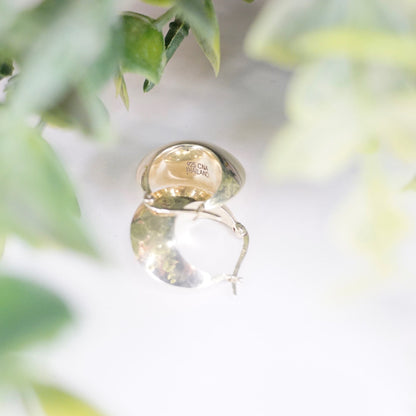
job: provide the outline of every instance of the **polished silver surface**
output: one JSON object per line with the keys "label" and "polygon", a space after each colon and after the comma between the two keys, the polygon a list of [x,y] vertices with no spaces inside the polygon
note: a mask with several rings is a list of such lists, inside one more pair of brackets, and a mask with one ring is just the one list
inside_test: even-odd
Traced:
{"label": "polished silver surface", "polygon": [[[144,159],[138,167],[137,179],[145,193],[143,202],[135,212],[131,225],[131,240],[133,249],[136,256],[150,274],[166,283],[176,286],[192,288],[208,286],[214,283],[225,280],[231,282],[235,295],[237,292],[237,284],[242,280],[238,275],[241,264],[247,252],[249,241],[248,233],[244,226],[235,220],[231,212],[223,203],[236,194],[244,184],[245,176],[244,170],[239,162],[224,150],[197,142],[179,142],[159,149]],[[231,229],[243,242],[241,252],[233,272],[214,276],[190,264],[177,249],[177,241],[179,237],[175,231],[176,218],[181,215],[189,215],[194,219],[210,219],[221,223]]]}

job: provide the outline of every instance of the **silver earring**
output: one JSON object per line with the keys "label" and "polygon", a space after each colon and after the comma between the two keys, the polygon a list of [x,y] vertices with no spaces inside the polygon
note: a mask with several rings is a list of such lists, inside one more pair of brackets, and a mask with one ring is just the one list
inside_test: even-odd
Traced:
{"label": "silver earring", "polygon": [[[135,212],[131,224],[131,242],[135,255],[151,275],[164,282],[176,286],[192,288],[207,286],[220,281],[229,281],[232,285],[234,294],[237,294],[237,285],[242,279],[237,275],[248,248],[249,238],[246,228],[235,220],[230,210],[224,204],[240,190],[245,180],[244,170],[240,163],[229,153],[215,146],[196,142],[179,142],[160,148],[145,158],[140,164],[137,171],[137,179],[144,192],[144,200]],[[214,276],[189,264],[177,249],[175,242],[175,222],[178,216],[191,215],[196,219],[203,218],[220,222],[231,229],[238,238],[242,239],[242,249],[232,274],[223,274]]]}

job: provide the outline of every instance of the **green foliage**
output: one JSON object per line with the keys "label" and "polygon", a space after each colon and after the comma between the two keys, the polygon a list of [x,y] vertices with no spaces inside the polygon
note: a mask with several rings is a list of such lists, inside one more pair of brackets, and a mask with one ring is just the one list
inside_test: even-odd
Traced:
{"label": "green foliage", "polygon": [[[89,253],[95,252],[81,224],[74,214],[75,198],[74,193],[58,160],[40,135],[39,130],[29,125],[29,117],[37,116],[42,125],[46,124],[55,127],[78,129],[87,136],[105,139],[111,136],[107,111],[97,96],[108,79],[115,78],[116,91],[128,109],[129,98],[123,72],[138,73],[146,78],[145,90],[149,90],[159,82],[167,61],[171,58],[191,28],[217,72],[219,67],[219,28],[211,0],[187,2],[183,0],[151,2],[163,6],[173,6],[157,19],[127,11],[121,16],[116,16],[114,0],[68,1],[44,0],[34,6],[21,9],[8,2],[2,2],[0,22],[0,78],[9,77],[13,74],[15,62],[20,72],[7,80],[7,99],[0,108],[0,235],[15,234],[35,245],[59,245]],[[169,22],[170,26],[163,40],[162,28]]]}
{"label": "green foliage", "polygon": [[339,240],[355,248],[373,260],[384,272],[388,272],[393,262],[396,247],[407,233],[409,228],[410,218],[404,209],[404,198],[398,197],[398,191],[388,174],[383,170],[379,155],[366,155],[361,180],[357,187],[351,191],[335,216],[333,220],[336,235]]}
{"label": "green foliage", "polygon": [[[176,18],[174,21],[169,24],[169,29],[165,37],[166,63],[170,60],[178,48],[189,32],[189,25],[180,19]],[[144,92],[148,92],[156,85],[149,80],[147,78],[144,83],[143,88]]]}
{"label": "green foliage", "polygon": [[35,245],[62,245],[91,254],[94,250],[79,219],[79,208],[71,185],[65,173],[51,148],[41,137],[37,130],[23,126],[16,126],[13,119],[1,119],[0,126],[0,235],[15,234]]}
{"label": "green foliage", "polygon": [[171,6],[174,2],[174,0],[141,0],[143,1],[146,3],[147,3],[162,7],[166,7]]}
{"label": "green foliage", "polygon": [[[8,106],[21,116],[40,112],[49,109],[55,104],[60,102],[70,89],[82,82],[89,69],[102,54],[110,40],[112,26],[114,19],[112,12],[112,5],[110,0],[94,0],[87,2],[76,0],[65,2],[53,0],[46,0],[37,7],[19,16],[16,23],[17,27],[11,29],[10,36],[6,37],[4,48],[10,51],[20,67],[19,79],[12,94],[8,98]],[[49,41],[56,38],[60,39],[59,43]]]}
{"label": "green foliage", "polygon": [[[213,4],[211,0],[180,0],[164,1],[150,0],[146,2],[160,6],[173,6],[156,20],[151,19],[145,16],[130,12],[127,15],[132,18],[136,17],[139,21],[124,22],[124,29],[126,42],[124,52],[124,63],[121,69],[128,72],[136,72],[146,76],[143,88],[144,92],[149,92],[159,81],[166,64],[172,57],[191,29],[198,43],[211,64],[217,76],[220,65],[220,37],[218,23]],[[161,29],[171,19],[164,43],[163,54],[161,48]],[[148,57],[149,49],[155,54],[154,65],[143,65]],[[123,82],[118,74],[116,81],[116,86],[123,87]],[[123,95],[123,101],[128,108],[127,91]],[[149,67],[153,68],[149,73]],[[148,46],[144,47],[147,41]]]}
{"label": "green foliage", "polygon": [[412,14],[408,13],[404,4],[398,9],[396,2],[375,0],[353,0],[344,2],[332,0],[316,0],[301,4],[288,0],[272,1],[262,12],[249,33],[246,44],[248,53],[253,57],[266,60],[283,66],[292,67],[312,60],[340,56],[353,60],[363,62],[370,60],[415,69],[416,65],[416,24]]}
{"label": "green foliage", "polygon": [[294,75],[289,85],[286,108],[288,122],[277,134],[267,154],[267,169],[278,181],[297,180],[313,182],[329,179],[355,163],[361,172],[354,189],[336,215],[336,234],[362,253],[387,269],[386,263],[410,225],[404,202],[403,183],[396,184],[397,166],[393,172],[382,160],[398,159],[402,166],[414,165],[416,158],[416,119],[413,112],[416,107],[416,77],[414,71],[416,67],[416,9],[408,3],[378,0],[341,2],[336,0],[315,0],[300,4],[287,1],[271,1],[262,11],[247,36],[246,48],[249,55],[286,67],[294,67]]}
{"label": "green foliage", "polygon": [[218,74],[220,65],[220,40],[219,27],[214,7],[211,0],[176,0],[176,6],[182,19],[189,24],[194,35],[198,43],[210,62],[216,75]]}
{"label": "green foliage", "polygon": [[72,316],[68,308],[60,298],[48,290],[38,285],[17,277],[2,273],[0,278],[0,388],[4,382],[10,388],[14,388],[17,395],[29,389],[38,399],[39,405],[23,396],[28,414],[33,414],[40,407],[46,416],[100,416],[100,414],[89,405],[83,401],[58,388],[40,383],[38,374],[35,380],[24,364],[19,353],[36,344],[47,341],[72,320]]}
{"label": "green foliage", "polygon": [[154,24],[153,20],[145,16],[130,12],[122,15],[122,24],[124,44],[121,65],[121,69],[125,72],[130,72],[143,74],[153,82],[158,83],[161,77],[165,62],[165,52],[163,39],[163,35]]}
{"label": "green foliage", "polygon": [[[64,247],[96,256],[96,251],[80,219],[80,210],[72,185],[54,152],[42,136],[42,127],[47,126],[76,129],[93,139],[107,139],[112,137],[107,111],[98,97],[104,85],[114,78],[117,93],[128,109],[129,99],[124,73],[133,72],[146,78],[146,91],[159,82],[166,65],[191,29],[217,74],[219,69],[220,55],[218,23],[211,0],[146,0],[152,4],[170,8],[156,19],[133,12],[117,13],[117,2],[113,0],[40,0],[36,2],[20,2],[4,0],[0,2],[0,80],[4,78],[6,97],[0,104],[0,257],[7,237],[14,235],[37,247]],[[57,388],[34,382],[28,374],[17,353],[36,342],[45,340],[52,336],[71,319],[68,309],[59,297],[32,283],[0,274],[0,376],[20,392],[29,386],[36,397],[45,416],[98,416],[97,411],[79,399]],[[17,367],[25,375],[14,378]],[[169,23],[169,27],[164,40],[162,31]],[[27,403],[28,411],[32,412],[32,403]]]}
{"label": "green foliage", "polygon": [[99,136],[104,137],[109,128],[108,119],[108,112],[99,98],[94,95],[90,95],[80,88],[69,90],[64,97],[51,108],[42,113],[42,121],[54,127],[78,129],[86,135],[93,136]]}
{"label": "green foliage", "polygon": [[72,395],[67,392],[53,386],[39,384],[35,384],[33,388],[36,395],[39,400],[41,408],[46,416],[101,416],[103,415],[88,404],[79,398]]}
{"label": "green foliage", "polygon": [[45,340],[56,334],[57,331],[70,321],[71,317],[69,310],[62,301],[57,296],[35,284],[2,274],[0,277],[0,356],[6,352],[26,347],[33,343]]}

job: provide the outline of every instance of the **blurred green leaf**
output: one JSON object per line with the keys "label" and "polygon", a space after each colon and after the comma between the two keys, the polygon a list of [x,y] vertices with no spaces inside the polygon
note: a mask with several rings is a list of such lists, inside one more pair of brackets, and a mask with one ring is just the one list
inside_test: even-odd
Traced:
{"label": "blurred green leaf", "polygon": [[249,55],[255,58],[262,59],[284,66],[291,67],[312,59],[339,56],[359,61],[372,62],[381,62],[398,65],[408,68],[416,69],[416,27],[404,8],[399,8],[392,2],[377,0],[353,0],[344,2],[336,0],[315,0],[300,3],[289,0],[280,1],[274,0],[265,7],[250,30],[246,40],[246,49]]}
{"label": "blurred green leaf", "polygon": [[127,88],[125,80],[123,75],[120,70],[119,73],[115,76],[116,96],[120,96],[127,110],[129,110],[129,97]]}
{"label": "blurred green leaf", "polygon": [[40,404],[45,416],[102,416],[102,414],[100,413],[84,401],[56,387],[37,384],[33,386],[35,393],[39,400]]}
{"label": "blurred green leaf", "polygon": [[334,231],[340,241],[359,252],[370,256],[378,266],[388,266],[394,254],[394,249],[409,229],[410,219],[404,207],[404,194],[394,187],[382,169],[378,155],[366,156],[363,162],[363,176],[360,184],[349,196],[335,216],[333,221]]}
{"label": "blurred green leaf", "polygon": [[[180,19],[176,19],[169,24],[169,29],[165,37],[166,63],[167,64],[189,32],[189,25]],[[155,84],[150,81],[146,79],[144,83],[143,88],[144,92],[148,92],[153,88]]]}
{"label": "blurred green leaf", "polygon": [[[17,15],[10,28],[8,35],[1,38],[0,43],[1,47],[17,60],[21,64],[29,52],[34,40],[41,35],[42,31],[56,19],[58,19],[60,14],[65,11],[65,4],[56,0],[44,0],[37,3],[29,4],[29,7],[20,11]],[[17,6],[18,10],[21,7]]]}
{"label": "blurred green leaf", "polygon": [[343,170],[362,153],[371,153],[381,148],[406,162],[414,162],[416,158],[416,119],[413,112],[416,107],[416,87],[414,77],[407,72],[387,67],[358,65],[342,59],[333,59],[303,66],[296,70],[288,89],[287,98],[287,113],[290,123],[278,133],[267,154],[266,163],[268,172],[278,180],[300,180],[315,181],[327,179]]}
{"label": "blurred green leaf", "polygon": [[42,341],[56,334],[57,331],[70,321],[71,317],[70,313],[68,309],[61,299],[49,291],[33,283],[5,275],[0,273],[0,353],[25,347],[34,342]]}
{"label": "blurred green leaf", "polygon": [[[24,114],[35,113],[50,108],[62,99],[69,89],[83,79],[91,65],[100,57],[108,44],[111,36],[111,29],[116,17],[112,0],[91,0],[87,2],[80,0],[74,0],[66,2],[55,0],[46,0],[32,12],[31,11],[18,31],[12,30],[13,36],[8,37],[16,43],[11,49],[22,49],[23,53],[20,57],[20,73],[15,92],[9,101],[9,105],[15,113]],[[51,39],[59,39],[59,42],[51,42]],[[36,13],[35,17],[30,13]],[[29,43],[30,47],[25,47]]]}
{"label": "blurred green leaf", "polygon": [[110,129],[108,112],[99,98],[84,91],[80,88],[70,90],[53,108],[49,109],[42,114],[43,121],[53,126],[63,128],[71,128],[78,129],[87,135],[103,138],[108,137]]}
{"label": "blurred green leaf", "polygon": [[50,147],[40,136],[38,130],[16,125],[11,115],[0,114],[0,235],[15,234],[35,245],[61,245],[91,254],[95,252],[77,215],[79,208],[71,185],[61,165]]}
{"label": "blurred green leaf", "polygon": [[6,59],[4,60],[0,59],[0,80],[4,78],[12,75],[14,70],[13,61],[10,59]]}
{"label": "blurred green leaf", "polygon": [[171,6],[174,2],[174,0],[141,0],[146,3],[151,4],[162,7],[166,7]]}
{"label": "blurred green leaf", "polygon": [[333,59],[303,66],[294,72],[293,78],[288,88],[286,107],[287,114],[290,120],[303,123],[315,123],[318,119],[330,117],[329,124],[334,116],[337,120],[337,123],[345,121],[348,126],[355,125],[361,121],[358,113],[364,109],[363,102],[366,91],[359,86],[360,69],[356,67],[346,60],[338,59]]}
{"label": "blurred green leaf", "polygon": [[110,31],[110,37],[103,51],[99,54],[97,58],[88,69],[85,77],[81,80],[80,85],[83,89],[88,91],[95,95],[99,93],[104,85],[115,76],[119,69],[119,63],[122,56],[123,48],[123,36],[121,22],[117,22],[117,24],[112,27]]}
{"label": "blurred green leaf", "polygon": [[16,17],[19,11],[18,6],[14,0],[4,0],[0,2],[0,39],[2,39],[4,35],[14,23]]}
{"label": "blurred green leaf", "polygon": [[[287,114],[291,122],[277,134],[266,154],[266,170],[277,180],[301,180],[311,182],[325,180],[345,169],[354,159],[372,137],[372,131],[368,125],[366,116],[369,112],[366,100],[362,95],[366,93],[357,87],[355,67],[345,60],[321,62],[303,67],[296,71],[288,90],[287,105]],[[365,116],[361,115],[360,111],[364,111]]]}
{"label": "blurred green leaf", "polygon": [[165,57],[163,35],[156,27],[150,18],[132,12],[128,12],[122,16],[124,40],[124,45],[121,68],[125,72],[132,72],[142,74],[156,84],[160,80],[165,63]]}
{"label": "blurred green leaf", "polygon": [[212,1],[210,0],[176,0],[176,7],[183,20],[189,24],[194,35],[198,43],[210,62],[216,75],[218,74],[220,66],[220,35],[218,22]]}
{"label": "blurred green leaf", "polygon": [[267,151],[265,164],[268,174],[276,180],[281,181],[293,180],[298,181],[315,182],[325,180],[341,172],[353,161],[360,146],[361,136],[357,136],[351,129],[355,127],[350,125],[348,130],[338,130],[340,117],[328,123],[323,120],[316,124],[290,125],[280,130]]}

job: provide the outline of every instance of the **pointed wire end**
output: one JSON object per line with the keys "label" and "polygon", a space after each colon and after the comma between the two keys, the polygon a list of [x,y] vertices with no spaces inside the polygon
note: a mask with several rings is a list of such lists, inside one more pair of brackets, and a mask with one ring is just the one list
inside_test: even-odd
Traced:
{"label": "pointed wire end", "polygon": [[228,280],[232,285],[233,294],[236,296],[238,293],[237,294],[237,289],[238,283],[240,283],[242,282],[242,278],[237,276],[232,275],[228,277]]}

